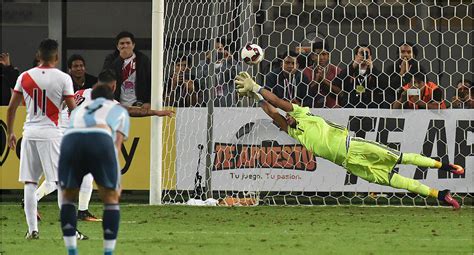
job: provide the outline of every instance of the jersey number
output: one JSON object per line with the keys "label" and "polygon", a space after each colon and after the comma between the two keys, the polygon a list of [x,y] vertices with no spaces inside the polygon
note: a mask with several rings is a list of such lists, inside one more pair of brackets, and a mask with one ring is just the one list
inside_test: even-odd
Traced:
{"label": "jersey number", "polygon": [[85,109],[87,110],[87,114],[90,114],[88,115],[92,114],[99,109],[102,108],[103,105],[101,104],[97,105],[91,104],[93,105],[86,106]]}
{"label": "jersey number", "polygon": [[46,103],[47,99],[46,95],[46,91],[44,88],[42,91],[42,96],[39,95],[39,89],[35,88],[36,89],[33,89],[34,110],[34,115],[38,115],[39,100],[40,102],[41,100],[42,110],[41,108],[41,113],[43,116],[46,115]]}

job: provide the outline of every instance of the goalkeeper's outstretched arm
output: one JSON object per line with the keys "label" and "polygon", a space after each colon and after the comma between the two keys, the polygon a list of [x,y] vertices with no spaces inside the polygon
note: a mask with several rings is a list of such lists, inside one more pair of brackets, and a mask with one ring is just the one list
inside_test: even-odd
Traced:
{"label": "goalkeeper's outstretched arm", "polygon": [[281,109],[286,112],[292,112],[293,110],[293,105],[288,101],[280,98],[270,91],[264,88],[260,88],[259,92],[267,102],[268,102],[274,106]]}
{"label": "goalkeeper's outstretched arm", "polygon": [[283,131],[288,132],[288,125],[286,121],[285,117],[283,117],[273,105],[264,100],[261,100],[259,103],[260,106],[268,116],[272,118]]}
{"label": "goalkeeper's outstretched arm", "polygon": [[260,94],[267,101],[274,106],[281,109],[286,112],[292,112],[293,108],[292,104],[288,101],[281,99],[274,94],[270,91],[265,89],[256,83],[252,77],[246,72],[241,72],[236,76],[235,81],[236,87],[239,94],[243,95],[249,92],[252,92],[256,94]]}
{"label": "goalkeeper's outstretched arm", "polygon": [[161,117],[166,116],[171,117],[174,115],[174,111],[168,110],[153,110],[149,108],[143,107],[128,106],[124,106],[127,110],[130,116],[133,117],[140,117],[157,116]]}
{"label": "goalkeeper's outstretched arm", "polygon": [[264,112],[272,118],[280,127],[280,128],[286,132],[288,131],[288,124],[285,118],[278,111],[275,107],[279,108],[286,112],[293,112],[293,105],[288,101],[281,99],[274,94],[270,91],[263,88],[255,82],[251,76],[246,72],[242,72],[236,76],[235,81],[236,87],[239,94],[248,96],[252,95],[259,99],[259,103]]}

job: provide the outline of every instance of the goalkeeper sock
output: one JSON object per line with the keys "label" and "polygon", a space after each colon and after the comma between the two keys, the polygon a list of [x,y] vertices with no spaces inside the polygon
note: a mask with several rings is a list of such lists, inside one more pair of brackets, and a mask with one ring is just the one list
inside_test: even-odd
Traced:
{"label": "goalkeeper sock", "polygon": [[112,254],[115,248],[116,240],[118,232],[120,219],[120,211],[119,204],[104,204],[103,220],[102,224],[104,233],[104,254]]}
{"label": "goalkeeper sock", "polygon": [[431,188],[430,187],[430,191],[429,195],[430,197],[434,197],[438,198],[439,196],[439,190]]}
{"label": "goalkeeper sock", "polygon": [[419,194],[424,196],[428,196],[432,194],[429,187],[423,184],[416,180],[401,176],[401,175],[394,173],[390,181],[390,186],[395,188],[404,189],[414,193]]}
{"label": "goalkeeper sock", "polygon": [[439,163],[439,167],[436,168],[440,168],[438,169],[446,171],[448,172],[454,169],[451,165],[445,163],[439,162],[437,163]]}
{"label": "goalkeeper sock", "polygon": [[403,153],[402,155],[401,164],[408,164],[415,165],[420,167],[439,168],[438,163],[440,163],[441,162],[435,160],[428,157],[423,156],[419,154],[411,153]]}

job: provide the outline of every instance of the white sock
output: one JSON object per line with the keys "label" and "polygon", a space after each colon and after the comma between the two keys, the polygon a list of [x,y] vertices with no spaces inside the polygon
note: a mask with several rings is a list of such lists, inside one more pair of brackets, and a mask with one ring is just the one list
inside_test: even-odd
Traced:
{"label": "white sock", "polygon": [[60,185],[58,184],[56,184],[57,190],[57,200],[60,211],[61,209],[62,204],[63,196]]}
{"label": "white sock", "polygon": [[104,248],[104,251],[108,252],[113,251],[114,251],[116,243],[116,239],[112,240],[104,240],[103,244]]}
{"label": "white sock", "polygon": [[41,185],[36,189],[35,194],[37,201],[39,201],[45,196],[51,193],[56,190],[56,184],[55,182],[43,181]]}
{"label": "white sock", "polygon": [[78,209],[79,211],[83,211],[88,210],[88,206],[90,201],[93,189],[93,176],[90,174],[88,174],[84,176],[80,189],[79,194],[79,198]]}
{"label": "white sock", "polygon": [[74,236],[63,236],[63,237],[65,244],[66,248],[69,249],[76,249],[77,247],[77,238],[74,234]]}
{"label": "white sock", "polygon": [[30,234],[32,231],[38,231],[37,212],[37,207],[38,203],[35,196],[35,191],[37,187],[37,184],[31,183],[25,183],[24,188],[24,210],[28,226],[28,230]]}

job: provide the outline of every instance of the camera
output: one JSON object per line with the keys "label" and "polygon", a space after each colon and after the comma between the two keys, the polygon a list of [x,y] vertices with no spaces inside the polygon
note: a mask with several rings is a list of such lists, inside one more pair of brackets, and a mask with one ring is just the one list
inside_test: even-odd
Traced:
{"label": "camera", "polygon": [[191,80],[191,73],[189,71],[185,71],[187,72],[184,72],[183,77],[184,80]]}
{"label": "camera", "polygon": [[366,50],[364,50],[363,53],[363,58],[364,60],[368,60],[369,58],[369,52]]}

